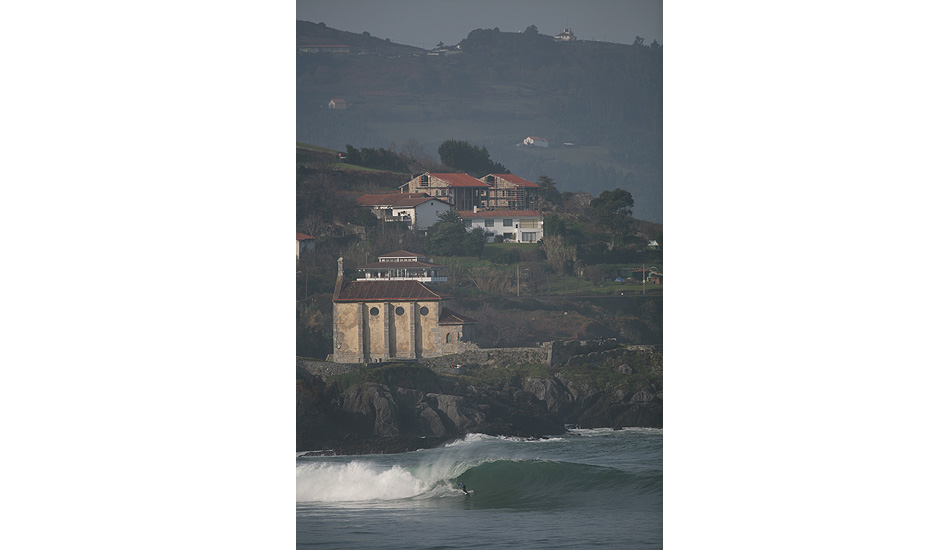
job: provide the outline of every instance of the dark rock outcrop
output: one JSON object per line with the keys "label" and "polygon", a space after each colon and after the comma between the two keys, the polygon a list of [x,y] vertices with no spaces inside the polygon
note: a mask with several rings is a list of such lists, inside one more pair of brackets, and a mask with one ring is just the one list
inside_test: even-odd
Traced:
{"label": "dark rock outcrop", "polygon": [[552,378],[531,378],[488,387],[467,386],[451,379],[439,377],[429,369],[414,367],[396,367],[382,372],[378,382],[368,382],[344,391],[335,383],[327,384],[323,377],[297,367],[297,451],[319,451],[323,453],[352,454],[399,452],[438,445],[469,433],[526,437],[539,437],[564,433],[564,424],[574,424],[584,428],[634,426],[662,427],[662,393],[653,388],[636,392],[607,392],[587,384]]}

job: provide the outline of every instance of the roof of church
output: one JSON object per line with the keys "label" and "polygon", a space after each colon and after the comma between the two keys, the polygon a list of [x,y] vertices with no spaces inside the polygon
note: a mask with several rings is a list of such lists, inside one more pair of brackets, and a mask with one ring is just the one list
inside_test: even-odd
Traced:
{"label": "roof of church", "polygon": [[454,325],[476,323],[477,321],[468,317],[459,314],[443,306],[438,323],[439,325]]}
{"label": "roof of church", "polygon": [[424,255],[418,253],[402,250],[391,252],[377,256],[383,258],[388,257],[400,257],[398,258],[407,257],[424,257]]}
{"label": "roof of church", "polygon": [[358,280],[347,283],[337,297],[332,300],[336,302],[392,301],[399,300],[436,301],[452,298],[450,296],[437,293],[418,281],[411,280],[405,281],[372,281]]}

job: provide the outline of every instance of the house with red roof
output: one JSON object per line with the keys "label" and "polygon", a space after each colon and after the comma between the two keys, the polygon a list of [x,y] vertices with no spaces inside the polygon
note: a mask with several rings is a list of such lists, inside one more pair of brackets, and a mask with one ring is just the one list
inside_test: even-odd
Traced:
{"label": "house with red roof", "polygon": [[437,222],[439,215],[451,209],[448,203],[444,200],[430,196],[426,193],[392,193],[390,194],[371,194],[363,195],[356,200],[357,205],[370,207],[378,218],[385,221],[399,221],[408,222],[411,229],[425,231]]}
{"label": "house with red roof", "polygon": [[487,242],[495,242],[496,237],[501,237],[506,242],[524,243],[529,242],[536,242],[543,237],[543,220],[542,213],[538,210],[483,210],[474,209],[470,211],[459,211],[460,216],[467,231],[471,231],[477,228],[485,229]]}
{"label": "house with red roof", "polygon": [[402,189],[408,188],[408,193],[417,193],[422,192],[444,200],[451,206],[459,210],[470,210],[476,207],[483,208],[488,196],[489,184],[463,173],[432,173],[426,172],[414,178],[399,188]]}
{"label": "house with red roof", "polygon": [[541,186],[518,176],[511,174],[489,174],[479,179],[490,186],[486,203],[487,208],[492,209],[527,210],[539,210],[539,198]]}
{"label": "house with red roof", "polygon": [[541,147],[548,147],[549,143],[545,138],[534,136],[529,136],[523,140],[523,143],[528,146]]}
{"label": "house with red roof", "polygon": [[[403,278],[365,278],[347,282],[343,280],[343,257],[338,260],[338,275],[333,297],[333,348],[332,361],[342,363],[357,363],[393,360],[412,360],[439,356],[477,348],[473,341],[475,321],[451,310],[447,306],[452,296],[434,290],[418,280]],[[381,263],[401,264],[408,256],[417,260],[421,257],[405,250],[379,257]]]}

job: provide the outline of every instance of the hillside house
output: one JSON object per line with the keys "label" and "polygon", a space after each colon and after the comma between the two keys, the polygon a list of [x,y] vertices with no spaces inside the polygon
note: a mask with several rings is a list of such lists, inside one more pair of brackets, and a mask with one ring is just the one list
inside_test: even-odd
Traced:
{"label": "hillside house", "polygon": [[479,227],[485,229],[487,242],[494,242],[496,235],[502,235],[506,242],[515,242],[519,243],[536,242],[543,237],[543,223],[541,211],[535,210],[499,210],[482,211],[474,210],[459,212],[467,232]]}
{"label": "hillside house", "polygon": [[535,136],[529,136],[523,140],[523,143],[528,146],[547,148],[549,144],[547,140],[543,138]]}
{"label": "hillside house", "polygon": [[343,99],[331,99],[328,105],[328,109],[343,110],[348,108],[346,101]]}
{"label": "hillside house", "polygon": [[420,254],[401,250],[385,254],[377,257],[377,262],[371,263],[358,268],[359,276],[357,280],[389,280],[393,281],[406,280],[413,280],[425,283],[437,283],[446,282],[445,266],[430,263],[425,261],[425,257]]}
{"label": "hillside house", "polygon": [[402,186],[400,190],[407,188],[409,193],[417,193],[422,192],[444,200],[451,206],[459,210],[471,210],[476,207],[483,208],[488,196],[489,184],[463,173],[432,173],[426,172],[414,178]]}
{"label": "hillside house", "polygon": [[554,36],[556,41],[575,41],[576,39],[575,35],[573,35],[571,28],[566,28],[561,32]]}
{"label": "hillside house", "polygon": [[315,237],[302,233],[297,232],[296,237],[297,244],[296,247],[296,260],[300,261],[301,253],[305,253],[311,251],[315,248],[316,241]]}
{"label": "hillside house", "polygon": [[439,215],[452,209],[446,201],[430,196],[426,193],[394,193],[390,194],[370,194],[359,197],[356,202],[357,205],[371,207],[378,218],[387,222],[398,221],[408,222],[411,229],[425,231],[437,222]]}
{"label": "hillside house", "polygon": [[343,257],[338,259],[338,276],[333,298],[333,361],[343,363],[374,362],[396,359],[420,359],[461,352],[472,347],[475,321],[450,310],[446,305],[453,297],[433,291],[421,282],[414,280],[358,280],[347,283],[343,281]]}
{"label": "hillside house", "polygon": [[542,186],[511,174],[489,174],[480,179],[490,186],[486,203],[487,208],[492,209],[527,210],[539,210],[539,194]]}

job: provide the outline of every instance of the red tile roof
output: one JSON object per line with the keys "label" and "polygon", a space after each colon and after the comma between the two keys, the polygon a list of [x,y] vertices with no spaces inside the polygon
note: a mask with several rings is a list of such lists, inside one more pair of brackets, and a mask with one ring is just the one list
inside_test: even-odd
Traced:
{"label": "red tile roof", "polygon": [[429,173],[430,179],[430,186],[432,186],[431,178],[437,178],[446,181],[450,187],[489,187],[489,185],[469,175],[461,173]]}
{"label": "red tile roof", "polygon": [[296,236],[296,240],[300,241],[301,240],[315,239],[315,237],[302,233],[297,232]]}
{"label": "red tile roof", "polygon": [[443,306],[438,323],[440,325],[454,325],[476,323],[475,320],[459,314]]}
{"label": "red tile roof", "polygon": [[498,179],[502,179],[508,182],[515,184],[520,187],[540,188],[541,186],[533,182],[527,180],[518,176],[511,174],[488,174]]}
{"label": "red tile roof", "polygon": [[461,218],[491,218],[514,217],[541,217],[541,211],[519,210],[486,210],[477,212],[469,211],[458,211]]}
{"label": "red tile roof", "polygon": [[398,301],[397,300],[431,301],[438,301],[452,298],[451,296],[439,294],[417,281],[365,281],[359,280],[348,283],[341,291],[338,297],[332,300],[336,302]]}

